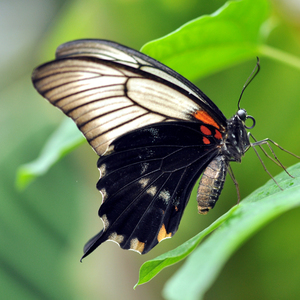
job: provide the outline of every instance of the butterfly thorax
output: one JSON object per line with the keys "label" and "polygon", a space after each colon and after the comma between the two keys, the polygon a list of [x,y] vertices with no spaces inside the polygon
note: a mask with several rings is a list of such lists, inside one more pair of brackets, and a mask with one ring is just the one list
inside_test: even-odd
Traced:
{"label": "butterfly thorax", "polygon": [[[202,175],[199,185],[197,194],[198,210],[199,214],[205,214],[214,207],[218,199],[223,188],[230,160],[231,161],[241,162],[241,159],[244,154],[250,147],[250,143],[244,122],[237,113],[231,119],[227,120],[227,132],[223,139],[221,145],[219,154],[209,163]],[[246,117],[246,111],[245,113],[245,119]]]}
{"label": "butterfly thorax", "polygon": [[227,133],[223,141],[221,149],[221,154],[225,156],[228,161],[232,161],[241,162],[241,158],[250,147],[250,143],[247,131],[246,130],[244,122],[240,118],[236,113],[231,119],[227,120]]}

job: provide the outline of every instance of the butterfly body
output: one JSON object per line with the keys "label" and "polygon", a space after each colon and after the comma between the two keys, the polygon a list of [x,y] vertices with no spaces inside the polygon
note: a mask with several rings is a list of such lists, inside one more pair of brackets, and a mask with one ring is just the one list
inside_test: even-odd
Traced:
{"label": "butterfly body", "polygon": [[197,199],[199,212],[204,214],[215,205],[222,190],[230,161],[239,161],[250,146],[249,136],[246,130],[245,121],[248,117],[246,111],[241,109],[229,120],[205,94],[189,81],[171,69],[144,54],[113,42],[101,40],[80,40],[64,44],[57,49],[56,59],[39,67],[33,72],[32,79],[35,87],[39,93],[73,119],[92,147],[99,156],[98,165],[101,177],[96,186],[102,195],[102,204],[98,212],[105,227],[85,245],[83,257],[87,256],[106,240],[111,240],[117,243],[124,249],[131,249],[143,254],[152,249],[157,243],[175,234],[192,190],[200,175],[204,172],[199,186]]}
{"label": "butterfly body", "polygon": [[[218,155],[213,159],[204,171],[200,181],[197,194],[198,210],[199,214],[205,214],[214,207],[223,188],[230,161],[241,162],[242,157],[250,147],[249,135],[245,129],[244,121],[246,117],[246,110],[240,109],[237,114],[227,121],[227,132],[219,146],[220,148]],[[238,114],[238,113],[242,115],[242,119]]]}

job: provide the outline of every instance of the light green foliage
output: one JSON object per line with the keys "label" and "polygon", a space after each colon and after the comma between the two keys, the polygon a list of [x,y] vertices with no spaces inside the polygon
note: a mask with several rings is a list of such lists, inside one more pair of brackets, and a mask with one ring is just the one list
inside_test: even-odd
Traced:
{"label": "light green foliage", "polygon": [[[145,257],[105,244],[83,263],[79,264],[82,246],[88,237],[100,229],[101,222],[96,216],[101,199],[97,192],[93,200],[94,185],[98,178],[94,155],[85,167],[85,157],[80,150],[65,158],[61,159],[85,141],[77,129],[69,120],[56,129],[58,118],[63,116],[38,95],[30,81],[30,74],[35,66],[54,58],[55,48],[61,43],[80,38],[106,38],[137,49],[146,41],[153,40],[142,47],[142,51],[174,69],[193,82],[201,78],[200,89],[213,99],[227,117],[234,112],[241,87],[254,66],[258,55],[261,59],[261,73],[246,91],[243,102],[248,112],[255,116],[258,125],[251,131],[259,138],[272,137],[283,146],[299,154],[299,79],[300,59],[293,53],[299,53],[299,32],[276,11],[268,0],[215,1],[197,0],[175,1],[105,1],[95,0],[62,2],[54,8],[45,0],[39,5],[31,0],[30,10],[34,16],[41,16],[40,23],[34,24],[34,29],[39,29],[39,36],[27,37],[31,44],[18,52],[19,47],[14,47],[10,53],[17,53],[9,60],[1,53],[10,66],[1,69],[0,100],[1,145],[0,160],[0,223],[1,227],[0,276],[2,296],[6,299],[117,299],[146,300],[159,299],[165,274],[171,275],[185,257],[183,265],[165,285],[163,296],[167,299],[201,299],[205,293],[207,299],[299,299],[299,219],[296,208],[294,215],[282,221],[278,216],[299,206],[299,164],[288,169],[295,178],[290,178],[283,172],[276,177],[284,191],[280,191],[272,180],[254,192],[267,178],[256,156],[249,150],[239,167],[233,166],[243,196],[253,193],[229,210],[236,202],[236,190],[226,183],[217,207],[205,217],[192,215],[187,207],[180,228],[175,237],[161,243]],[[140,261],[170,249],[173,242],[175,249],[146,262],[140,269],[139,284],[146,283],[166,267],[178,263],[162,272],[152,281],[132,291],[137,275]],[[24,23],[24,29],[19,36],[25,38],[28,20],[23,22],[24,11],[17,7],[13,12],[19,15],[6,18]],[[287,167],[295,162],[295,158],[277,152]],[[13,29],[21,26],[13,25],[4,30],[14,36]],[[269,162],[268,166],[272,174],[279,171]],[[259,273],[253,266],[253,273],[249,270],[254,263],[260,265]],[[280,233],[283,241],[272,244]],[[277,230],[267,226],[273,219]],[[2,40],[2,51],[9,42]],[[239,265],[240,255],[247,255]],[[260,240],[255,242],[251,243],[251,236]],[[223,267],[230,262],[232,269]],[[210,13],[222,5],[215,13]],[[241,271],[237,276],[235,270]],[[217,288],[209,289],[215,284]]]}

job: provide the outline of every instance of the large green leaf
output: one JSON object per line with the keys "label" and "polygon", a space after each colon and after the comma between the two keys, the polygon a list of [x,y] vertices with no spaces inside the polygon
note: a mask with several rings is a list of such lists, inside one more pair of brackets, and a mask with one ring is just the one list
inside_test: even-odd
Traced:
{"label": "large green leaf", "polygon": [[173,264],[181,260],[194,250],[204,237],[219,227],[211,236],[192,253],[184,265],[167,284],[164,291],[165,299],[187,299],[191,300],[196,299],[200,299],[213,283],[224,265],[229,258],[243,242],[276,217],[293,208],[300,205],[300,163],[288,169],[295,178],[291,178],[284,172],[276,176],[276,180],[285,191],[280,190],[273,180],[271,180],[250,195],[238,205],[225,214],[203,231],[177,248],[153,260],[147,262],[141,267],[140,274],[139,284],[145,283],[151,279],[164,268]]}
{"label": "large green leaf", "polygon": [[141,267],[139,276],[139,280],[135,287],[136,287],[149,281],[150,280],[166,267],[174,264],[182,260],[188,256],[198,245],[205,237],[221,225],[233,212],[237,207],[236,205],[229,211],[225,214],[219,218],[204,230],[199,233],[195,236],[176,248],[163,254],[156,258],[146,262]]}
{"label": "large green leaf", "polygon": [[241,1],[230,1],[213,14],[202,16],[184,25],[169,35],[148,43],[142,49],[143,52],[166,64],[191,80],[199,78],[246,60],[255,58],[260,52],[259,48],[267,37],[269,29],[265,22],[269,16],[270,12],[268,0],[243,0]]}
{"label": "large green leaf", "polygon": [[[14,184],[16,170],[19,165],[32,159],[44,148],[42,144],[57,120],[55,109],[37,94],[30,81],[30,71],[38,64],[54,58],[54,50],[60,43],[79,38],[104,38],[117,41],[135,47],[154,37],[158,37],[205,12],[210,12],[225,0],[207,1],[203,0],[155,1],[101,1],[95,0],[83,1],[25,1],[16,0],[3,7],[7,17],[1,21],[5,27],[1,51],[4,65],[1,69],[1,77],[6,79],[2,84],[0,109],[1,137],[0,166],[1,238],[0,277],[2,299],[133,299],[160,299],[161,286],[170,273],[175,271],[173,267],[161,273],[158,278],[132,292],[132,286],[136,279],[137,267],[145,257],[120,249],[115,245],[105,244],[82,264],[78,262],[85,239],[100,226],[96,211],[100,200],[97,191],[94,199],[94,183],[98,179],[97,168],[84,168],[78,161],[76,154],[60,161],[47,175],[33,183],[27,190],[16,191]],[[212,299],[280,299],[296,299],[299,292],[297,279],[299,271],[298,249],[299,211],[295,209],[264,230],[239,251],[230,262],[230,266],[223,269],[216,288],[206,295]],[[254,105],[261,135],[273,137],[288,148],[298,152],[296,136],[299,129],[297,118],[299,92],[297,88],[298,73],[276,63],[273,59],[287,62],[291,65],[299,66],[299,60],[278,48],[295,54],[299,53],[299,47],[291,25],[284,21],[284,25],[278,28],[269,43],[277,48],[260,44],[259,51],[273,60],[262,59],[263,74],[254,84],[256,92],[247,91],[248,109]],[[243,71],[243,67],[237,67],[201,82],[201,87],[209,94],[210,85],[216,92],[213,97],[223,110],[224,104],[224,87],[228,95],[235,90],[239,91],[240,84],[236,79]],[[161,244],[147,255],[150,256],[182,238],[196,228],[189,205],[185,214],[187,222],[183,221],[176,238]],[[255,165],[247,167],[250,152],[243,162],[241,174],[236,173],[243,194],[253,187],[253,178],[248,177]],[[44,165],[40,160],[36,166],[41,170],[48,171],[57,156],[59,161],[68,150],[57,143],[53,152],[49,151],[49,157],[44,156]],[[211,215],[199,219],[200,227],[218,214],[221,203]],[[81,135],[74,125],[73,134],[66,130],[65,134],[70,138]],[[19,36],[12,45],[8,37],[14,37],[17,24]],[[260,262],[259,271],[247,269],[247,264],[257,266]],[[35,17],[33,22],[24,11],[25,6]],[[270,242],[278,240],[278,248],[270,250]],[[28,67],[29,69],[21,86],[18,81]],[[224,216],[212,225],[218,227],[228,215]],[[189,68],[194,68],[192,59],[187,56]],[[223,199],[229,193],[226,187],[222,194]],[[66,142],[61,132],[58,141]],[[22,48],[18,45],[20,40],[26,41]],[[235,268],[240,268],[244,274],[237,274]],[[13,14],[6,13],[9,5]],[[259,15],[257,1],[253,1]],[[196,41],[199,36],[189,36]],[[178,2],[182,6],[178,14]],[[53,7],[60,11],[54,14]],[[32,21],[31,29],[26,25]],[[243,184],[246,176],[248,185]],[[284,163],[290,164],[289,157]],[[253,291],[258,293],[251,298]],[[240,262],[241,255],[245,259]]]}

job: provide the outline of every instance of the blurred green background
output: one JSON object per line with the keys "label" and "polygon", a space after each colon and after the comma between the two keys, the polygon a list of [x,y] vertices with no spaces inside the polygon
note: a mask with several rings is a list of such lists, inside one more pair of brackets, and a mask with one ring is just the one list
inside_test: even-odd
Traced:
{"label": "blurred green background", "polygon": [[[16,191],[15,178],[18,166],[36,158],[49,136],[57,127],[63,118],[62,114],[47,103],[33,88],[30,79],[33,68],[46,61],[53,59],[56,47],[63,42],[80,38],[102,38],[117,41],[138,50],[146,42],[165,35],[194,18],[213,12],[226,2],[222,0],[89,0],[85,1],[15,0],[1,0],[0,5],[0,127],[1,150],[0,155],[0,235],[1,239],[0,262],[0,289],[3,299],[159,299],[164,282],[176,271],[180,264],[165,270],[151,282],[134,290],[132,288],[137,281],[139,267],[143,262],[177,246],[200,231],[237,203],[234,184],[228,179],[216,208],[204,217],[197,214],[195,195],[191,199],[175,237],[163,242],[146,255],[141,256],[133,252],[120,250],[114,243],[106,243],[80,264],[83,244],[102,227],[97,214],[101,199],[95,185],[100,175],[96,167],[97,157],[87,144],[80,147],[63,159],[45,175],[39,178],[23,191]],[[205,299],[300,299],[300,251],[300,210],[296,209],[275,220],[250,240],[232,257],[207,295]],[[300,131],[299,113],[300,107],[299,70],[261,56],[261,72],[245,93],[242,104],[256,119],[258,125],[251,131],[258,140],[269,137],[294,153],[300,153],[299,135]],[[242,86],[256,63],[252,60],[210,76],[196,83],[219,107],[228,118],[236,112],[236,105]],[[300,10],[298,2],[273,0],[272,4],[277,25],[268,39],[268,45],[299,56],[300,52]],[[242,165],[232,164],[243,198],[269,179],[252,150],[243,159]],[[296,162],[295,158],[277,151],[284,165],[288,166]],[[274,175],[281,171],[277,166],[267,161],[268,168]]]}

